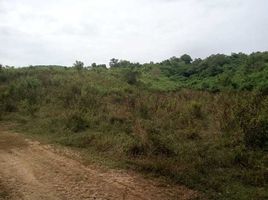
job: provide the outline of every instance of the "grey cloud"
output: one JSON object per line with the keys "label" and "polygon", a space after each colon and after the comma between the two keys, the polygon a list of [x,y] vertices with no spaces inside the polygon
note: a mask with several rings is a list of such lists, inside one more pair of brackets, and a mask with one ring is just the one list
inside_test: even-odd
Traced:
{"label": "grey cloud", "polygon": [[23,0],[0,0],[0,63],[12,65],[47,64],[59,64],[70,65],[76,58],[89,63],[93,62],[108,63],[110,58],[115,57],[141,62],[158,61],[173,56],[178,56],[186,52],[196,57],[205,57],[213,53],[230,53],[236,51],[250,52],[268,50],[268,16],[267,11],[268,1],[264,0],[158,0],[151,1],[145,0],[93,0],[89,1],[79,0],[75,1],[69,0],[49,0],[45,1]]}

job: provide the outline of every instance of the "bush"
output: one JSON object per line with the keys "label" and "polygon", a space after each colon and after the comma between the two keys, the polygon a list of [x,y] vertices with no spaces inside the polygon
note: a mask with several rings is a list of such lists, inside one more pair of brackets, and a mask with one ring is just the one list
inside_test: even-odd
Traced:
{"label": "bush", "polygon": [[67,115],[66,124],[66,128],[67,128],[73,132],[80,132],[86,130],[86,129],[88,126],[87,122],[84,117],[82,113],[78,111],[74,111]]}
{"label": "bush", "polygon": [[39,107],[38,106],[37,104],[33,104],[28,100],[27,99],[22,101],[21,100],[19,108],[27,114],[32,115],[30,116],[34,116],[34,115],[37,111]]}
{"label": "bush", "polygon": [[246,146],[254,148],[260,148],[264,149],[268,148],[268,119],[266,118],[262,118],[258,117],[251,120],[245,128],[244,126],[244,138]]}
{"label": "bush", "polygon": [[140,74],[138,73],[140,72],[134,71],[127,71],[124,76],[125,81],[129,84],[132,85],[134,85],[138,83],[138,79]]}
{"label": "bush", "polygon": [[245,100],[244,100],[243,104],[242,104],[240,109],[236,114],[238,119],[236,120],[238,121],[244,135],[244,142],[247,147],[254,148],[259,148],[263,149],[267,148],[268,144],[268,115],[267,108],[266,97],[258,93],[249,99]]}

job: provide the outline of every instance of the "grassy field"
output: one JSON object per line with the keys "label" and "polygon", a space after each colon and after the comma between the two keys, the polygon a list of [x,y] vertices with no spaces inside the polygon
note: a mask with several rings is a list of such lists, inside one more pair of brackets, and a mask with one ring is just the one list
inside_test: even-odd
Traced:
{"label": "grassy field", "polygon": [[42,138],[49,142],[80,149],[98,162],[108,165],[136,170],[148,174],[165,177],[171,181],[185,185],[201,192],[209,199],[235,199],[239,200],[264,199],[268,197],[267,187],[268,171],[267,141],[268,135],[268,105],[267,86],[268,64],[267,53],[259,53],[248,56],[241,54],[226,56],[214,55],[202,61],[198,60],[188,63],[181,58],[173,58],[161,63],[141,65],[119,61],[118,66],[110,69],[100,68],[67,68],[56,66],[45,66],[22,68],[17,69],[8,67],[2,68],[0,72],[0,99],[1,119],[7,121],[17,121],[20,130],[38,138]]}

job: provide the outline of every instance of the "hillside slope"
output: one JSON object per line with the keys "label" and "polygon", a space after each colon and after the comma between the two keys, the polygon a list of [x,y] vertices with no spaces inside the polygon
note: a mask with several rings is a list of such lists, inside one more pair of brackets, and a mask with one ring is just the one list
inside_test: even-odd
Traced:
{"label": "hillside slope", "polygon": [[93,65],[87,68],[80,62],[76,62],[74,66],[69,68],[57,66],[34,66],[22,68],[2,67],[0,71],[0,118],[5,121],[15,121],[20,124],[18,129],[35,137],[44,139],[49,142],[71,147],[86,151],[90,157],[95,156],[100,163],[112,163],[118,167],[131,169],[148,174],[165,177],[173,182],[182,184],[206,194],[207,199],[264,199],[268,196],[267,191],[268,158],[267,154],[268,146],[268,98],[267,94],[268,78],[268,52],[247,54],[220,55],[213,55],[203,60],[197,59],[193,61],[186,54],[178,58],[174,57],[160,63],[148,63],[143,65],[122,60],[112,59],[110,69],[106,69],[103,65]]}

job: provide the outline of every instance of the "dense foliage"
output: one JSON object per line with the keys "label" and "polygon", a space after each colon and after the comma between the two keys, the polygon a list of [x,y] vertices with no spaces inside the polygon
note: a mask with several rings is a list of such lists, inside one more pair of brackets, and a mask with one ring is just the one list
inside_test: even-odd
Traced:
{"label": "dense foliage", "polygon": [[5,120],[16,120],[28,132],[48,138],[52,142],[83,149],[104,159],[112,160],[120,165],[134,169],[168,177],[172,180],[203,192],[206,198],[217,199],[263,199],[267,198],[268,124],[268,52],[246,55],[241,53],[228,56],[219,54],[211,56],[203,60],[199,59],[194,60],[188,55],[184,55],[179,58],[173,57],[160,63],[152,63],[142,64],[116,59],[111,60],[109,69],[104,65],[93,64],[87,68],[81,61],[76,61],[73,67],[49,66],[34,66],[22,68],[16,68],[0,65],[0,119]]}

